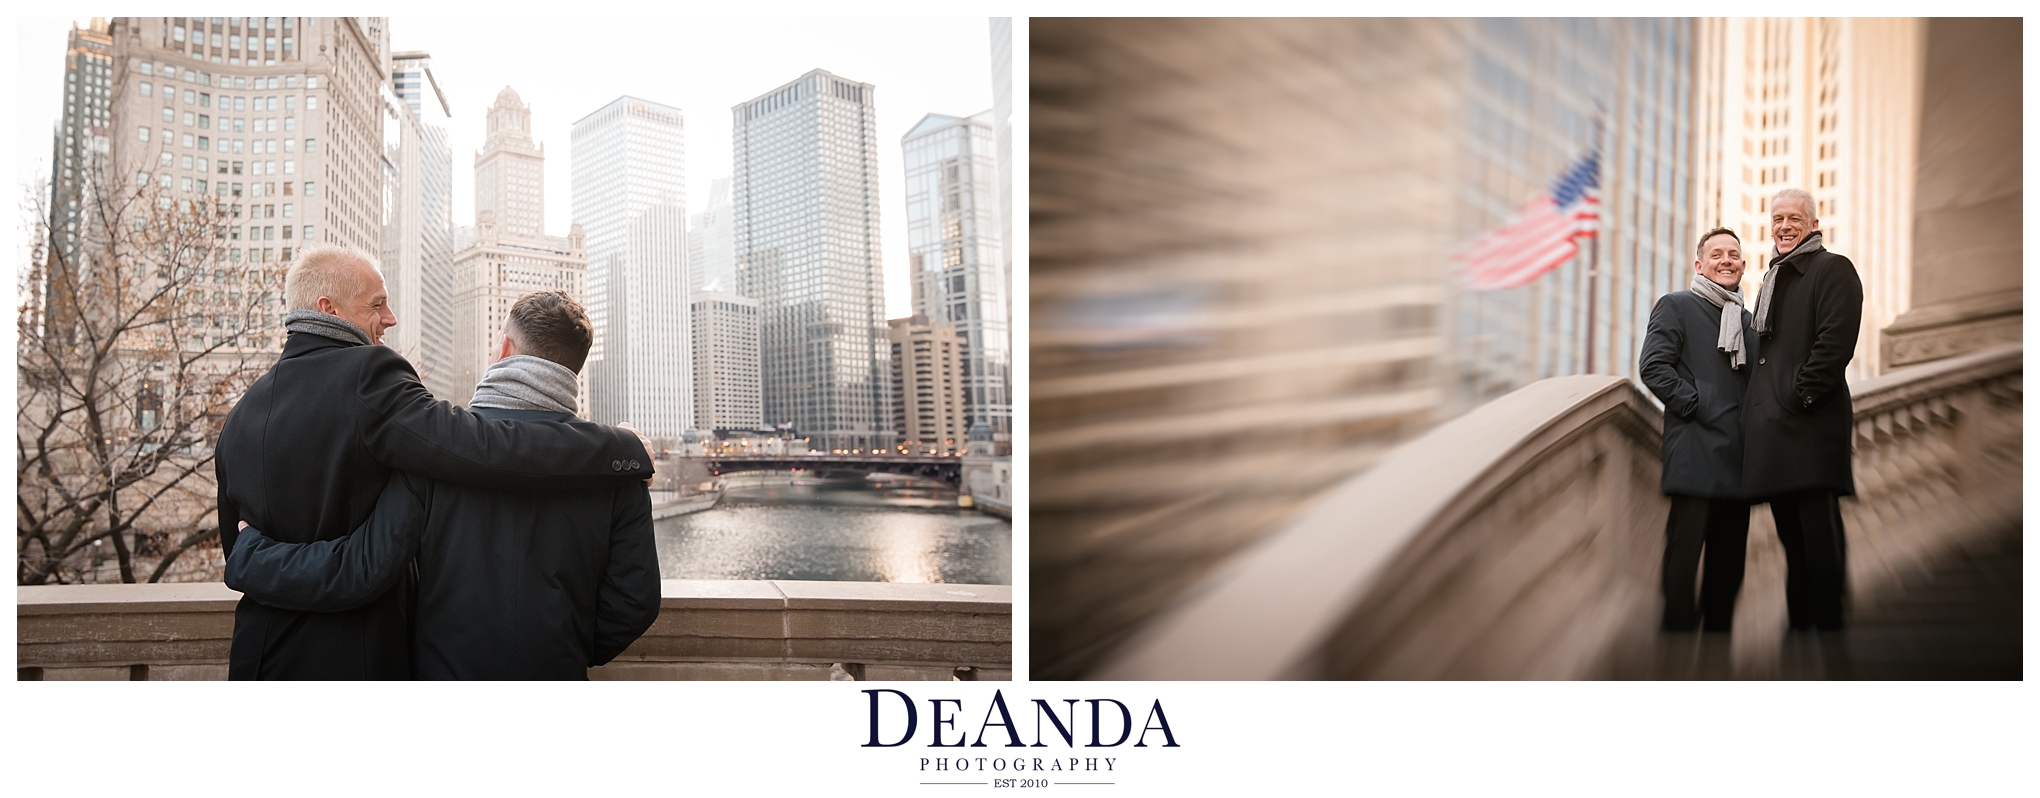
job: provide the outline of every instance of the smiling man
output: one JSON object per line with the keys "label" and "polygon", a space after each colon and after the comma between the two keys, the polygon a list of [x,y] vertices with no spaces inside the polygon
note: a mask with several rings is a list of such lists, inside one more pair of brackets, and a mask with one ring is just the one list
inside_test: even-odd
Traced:
{"label": "smiling man", "polygon": [[[543,491],[636,484],[652,474],[652,461],[638,435],[629,429],[543,420],[486,419],[432,397],[404,357],[378,343],[384,330],[396,324],[376,262],[364,252],[323,245],[302,251],[286,273],[287,337],[280,358],[235,405],[222,428],[215,459],[219,531],[225,552],[233,553],[243,519],[280,542],[305,543],[343,537],[369,517],[393,471],[452,483]],[[347,612],[313,613],[276,607],[244,596],[236,608],[229,666],[230,679],[403,679],[411,676],[412,585],[405,581]]]}
{"label": "smiling man", "polygon": [[[1704,620],[1707,631],[1728,632],[1743,575],[1749,511],[1743,484],[1744,435],[1741,404],[1758,354],[1758,338],[1739,289],[1745,267],[1738,237],[1728,228],[1715,228],[1700,238],[1690,289],[1662,296],[1653,309],[1638,365],[1642,381],[1664,404],[1662,492],[1672,499],[1662,563],[1663,629],[1687,632]],[[1694,585],[1704,549],[1705,566],[1699,606],[1695,606]]]}
{"label": "smiling man", "polygon": [[1861,324],[1863,288],[1851,260],[1824,248],[1813,198],[1803,189],[1786,189],[1771,200],[1771,230],[1776,249],[1753,313],[1763,352],[1745,393],[1744,485],[1754,501],[1769,503],[1786,556],[1788,613],[1792,629],[1831,631],[1842,629],[1846,578],[1846,543],[1837,498],[1853,494],[1852,454],[1853,416],[1846,376]]}

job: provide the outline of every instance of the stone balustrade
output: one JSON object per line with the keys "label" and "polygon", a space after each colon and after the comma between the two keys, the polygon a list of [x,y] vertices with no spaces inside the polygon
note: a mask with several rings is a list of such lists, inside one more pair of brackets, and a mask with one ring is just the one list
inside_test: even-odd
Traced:
{"label": "stone balustrade", "polygon": [[[1489,403],[1401,447],[1372,469],[1329,493],[1290,525],[1244,552],[1117,650],[1091,675],[1108,679],[1437,678],[1603,678],[1635,674],[1635,662],[1650,659],[1658,636],[1658,573],[1668,501],[1659,493],[1661,414],[1632,383],[1611,376],[1574,376],[1544,380]],[[2021,514],[2022,347],[2013,345],[1919,366],[1851,386],[1858,427],[1855,456],[1858,496],[1842,503],[1849,536],[1851,602],[1860,608],[1899,588],[1919,565],[1979,537],[2017,527]],[[1750,565],[1737,615],[1734,653],[1740,667],[1775,655],[1784,631],[1783,562],[1766,506],[1752,516]]]}
{"label": "stone balustrade", "polygon": [[[591,679],[706,679],[793,680],[830,678],[832,667],[860,680],[1011,679],[1011,586],[793,581],[716,581],[668,580],[663,583],[661,614],[650,630],[610,664],[590,670]],[[46,586],[17,588],[17,665],[22,679],[225,679],[237,592],[220,583]]]}

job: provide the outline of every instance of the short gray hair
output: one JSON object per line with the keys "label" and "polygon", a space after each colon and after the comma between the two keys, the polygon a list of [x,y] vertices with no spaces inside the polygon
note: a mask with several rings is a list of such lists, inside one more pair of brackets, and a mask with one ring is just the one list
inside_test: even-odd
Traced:
{"label": "short gray hair", "polygon": [[338,302],[351,299],[366,288],[357,271],[349,266],[358,261],[368,264],[372,268],[378,268],[375,258],[357,249],[336,245],[321,245],[302,249],[287,270],[284,291],[287,309],[317,310],[317,299],[323,295]]}
{"label": "short gray hair", "polygon": [[1786,188],[1777,193],[1771,200],[1773,207],[1780,200],[1790,198],[1800,200],[1809,218],[1818,221],[1814,197],[1808,191],[1798,188]]}

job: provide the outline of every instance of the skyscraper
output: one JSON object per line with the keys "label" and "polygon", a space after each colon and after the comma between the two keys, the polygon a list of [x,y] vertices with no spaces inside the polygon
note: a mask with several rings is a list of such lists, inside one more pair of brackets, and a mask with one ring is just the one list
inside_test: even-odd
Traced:
{"label": "skyscraper", "polygon": [[111,143],[110,105],[113,88],[112,38],[105,18],[93,18],[88,28],[72,27],[65,55],[65,80],[62,112],[53,136],[53,148],[49,223],[54,236],[52,247],[62,253],[61,263],[76,263],[72,251],[90,231],[82,228],[90,216],[81,213],[81,205],[91,201],[84,193],[93,176],[105,167]]}
{"label": "skyscraper", "polygon": [[890,370],[879,236],[879,187],[874,88],[817,69],[733,109],[735,244],[737,293],[760,300],[764,412],[767,425],[789,424],[817,450],[867,451],[892,448]]}
{"label": "skyscraper", "polygon": [[905,160],[911,279],[914,312],[936,324],[952,326],[964,352],[963,395],[970,423],[984,423],[997,433],[1011,429],[1009,307],[999,211],[997,143],[991,110],[968,118],[929,114],[902,138]]}
{"label": "skyscraper", "polygon": [[1911,306],[1912,218],[1923,21],[1913,19],[1766,18],[1698,20],[1696,89],[1704,112],[1696,129],[1693,236],[1718,225],[1729,227],[1740,235],[1749,267],[1745,277],[1746,293],[1759,288],[1774,247],[1769,238],[1769,200],[1786,187],[1812,192],[1826,248],[1851,258],[1865,287],[1863,321],[1848,373],[1856,380],[1883,372],[1881,330]]}
{"label": "skyscraper", "polygon": [[690,216],[689,241],[689,261],[693,289],[697,291],[735,292],[733,251],[734,223],[730,192],[730,178],[713,179],[707,208]]}
{"label": "skyscraper", "polygon": [[379,21],[371,18],[263,17],[117,17],[109,28],[114,50],[111,96],[111,167],[123,180],[150,181],[182,198],[212,197],[218,203],[243,208],[228,262],[285,262],[298,246],[332,242],[375,253],[381,249],[384,174],[381,168],[387,41]]}
{"label": "skyscraper", "polygon": [[689,306],[688,228],[685,197],[684,118],[679,109],[624,95],[576,122],[572,130],[571,173],[573,212],[587,232],[589,312],[595,327],[595,341],[587,367],[592,419],[606,424],[629,421],[652,437],[676,440],[694,423]]}
{"label": "skyscraper", "polygon": [[[460,368],[455,390],[444,398],[464,405],[495,359],[497,335],[517,297],[535,290],[562,290],[585,305],[587,260],[580,224],[571,225],[568,237],[546,236],[543,231],[543,147],[531,138],[531,111],[512,88],[504,87],[489,110],[484,150],[475,157],[476,211],[474,242],[455,257],[455,284],[453,358]],[[582,375],[581,415],[588,417],[589,382],[585,366]]]}
{"label": "skyscraper", "polygon": [[695,429],[706,431],[729,430],[756,430],[764,427],[759,379],[759,303],[755,300],[714,291],[697,291],[692,294],[693,375],[695,387]]}
{"label": "skyscraper", "polygon": [[451,156],[446,127],[451,112],[432,72],[429,54],[422,52],[393,53],[392,88],[384,103],[384,166],[388,181],[384,195],[388,205],[383,230],[382,264],[391,308],[399,320],[384,341],[407,357],[434,396],[464,404],[467,398],[461,378],[467,364],[454,361],[455,295]]}

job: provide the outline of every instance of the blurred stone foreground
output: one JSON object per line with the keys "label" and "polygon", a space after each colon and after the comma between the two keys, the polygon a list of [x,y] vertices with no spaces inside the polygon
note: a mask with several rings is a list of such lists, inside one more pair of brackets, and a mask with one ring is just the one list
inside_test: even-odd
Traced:
{"label": "blurred stone foreground", "polygon": [[[1657,492],[1659,410],[1629,379],[1562,375],[1491,397],[1457,383],[1447,264],[1458,232],[1452,141],[1458,24],[1415,20],[1326,21],[1036,20],[1032,26],[1031,678],[2018,678],[2019,650],[2022,389],[2020,29],[2017,20],[1926,20],[1920,26],[1917,180],[1912,183],[1910,307],[1878,331],[1880,372],[1855,383],[1859,496],[1843,505],[1850,537],[1852,630],[1803,640],[1783,631],[1782,561],[1765,507],[1754,508],[1749,569],[1733,639],[1658,636],[1656,574],[1666,503]],[[1635,354],[1610,351],[1566,374],[1630,374]],[[1678,241],[1713,225],[1693,217]]]}

